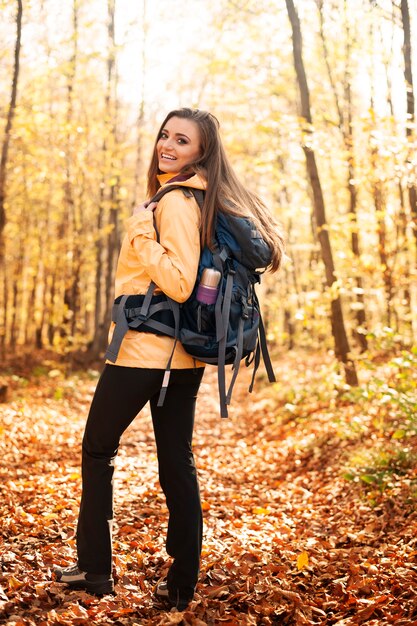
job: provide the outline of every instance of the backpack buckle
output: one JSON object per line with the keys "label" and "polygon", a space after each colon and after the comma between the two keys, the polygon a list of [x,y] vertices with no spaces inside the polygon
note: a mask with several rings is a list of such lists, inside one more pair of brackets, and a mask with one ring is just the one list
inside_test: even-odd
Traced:
{"label": "backpack buckle", "polygon": [[143,322],[143,321],[147,321],[148,317],[148,315],[141,312],[141,310],[137,308],[127,308],[129,309],[125,309],[125,315],[127,319],[138,319]]}

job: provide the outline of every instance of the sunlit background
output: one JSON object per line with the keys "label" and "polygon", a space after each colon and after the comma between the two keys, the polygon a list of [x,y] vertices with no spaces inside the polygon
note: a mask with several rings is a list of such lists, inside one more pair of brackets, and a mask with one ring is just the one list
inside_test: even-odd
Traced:
{"label": "sunlit background", "polygon": [[[312,124],[307,126],[301,118],[300,97],[294,66],[292,32],[285,1],[251,0],[70,0],[23,1],[22,42],[16,106],[8,154],[4,241],[7,272],[2,292],[3,343],[44,346],[65,350],[80,346],[103,345],[116,260],[124,221],[135,203],[146,196],[146,172],[155,131],[167,111],[180,105],[210,109],[219,119],[231,160],[248,187],[260,193],[287,231],[289,259],[280,276],[264,280],[264,295],[269,336],[277,346],[332,347],[328,307],[335,294],[341,295],[352,350],[362,350],[367,342],[396,338],[411,344],[417,335],[414,212],[408,191],[416,185],[415,128],[413,116],[407,117],[407,86],[404,77],[404,27],[400,1],[304,0],[296,2],[303,40],[303,57],[310,96]],[[309,178],[306,172],[305,147],[315,151],[336,269],[336,281],[330,290],[326,283]],[[1,116],[5,126],[13,77],[17,1],[3,0],[0,28]],[[417,0],[409,0],[412,70],[416,76]],[[351,248],[355,234],[359,248]]]}

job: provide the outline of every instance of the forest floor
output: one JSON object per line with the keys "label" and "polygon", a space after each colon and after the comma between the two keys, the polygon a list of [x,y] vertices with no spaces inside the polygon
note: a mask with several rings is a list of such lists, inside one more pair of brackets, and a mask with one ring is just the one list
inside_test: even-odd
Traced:
{"label": "forest floor", "polygon": [[201,575],[194,601],[185,612],[168,611],[153,598],[154,587],[167,571],[168,561],[163,547],[168,515],[158,482],[155,448],[148,410],[144,410],[125,434],[117,462],[114,543],[117,595],[98,598],[69,588],[52,580],[51,565],[72,563],[75,551],[74,533],[80,494],[80,444],[85,419],[97,379],[97,371],[72,372],[51,357],[34,366],[32,358],[4,369],[2,379],[9,386],[8,396],[0,406],[1,572],[0,623],[18,626],[82,625],[87,624],[225,626],[257,624],[417,625],[417,417],[417,356],[409,352],[360,363],[361,389],[345,390],[330,355],[296,352],[275,359],[278,382],[272,386],[259,379],[252,396],[247,393],[249,373],[242,373],[235,391],[229,420],[219,418],[215,371],[206,371],[198,404],[194,448],[199,475],[205,522]]}

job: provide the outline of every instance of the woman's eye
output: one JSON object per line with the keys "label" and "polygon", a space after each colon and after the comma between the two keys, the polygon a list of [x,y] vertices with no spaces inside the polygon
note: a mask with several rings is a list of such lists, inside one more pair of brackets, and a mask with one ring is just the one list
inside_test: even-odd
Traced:
{"label": "woman's eye", "polygon": [[180,138],[178,139],[178,143],[182,145],[182,144],[186,145],[187,143],[188,142],[184,139]]}
{"label": "woman's eye", "polygon": [[167,139],[168,136],[167,133],[163,132],[162,131],[159,138],[162,139]]}

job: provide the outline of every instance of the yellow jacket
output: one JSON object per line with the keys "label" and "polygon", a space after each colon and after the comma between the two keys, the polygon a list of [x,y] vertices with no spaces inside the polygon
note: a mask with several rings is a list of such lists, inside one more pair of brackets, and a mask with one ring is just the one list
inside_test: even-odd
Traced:
{"label": "yellow jacket", "polygon": [[[155,293],[162,291],[177,302],[184,302],[190,295],[195,283],[200,253],[200,235],[199,231],[201,212],[194,198],[186,197],[181,190],[174,190],[161,198],[153,215],[151,211],[143,211],[129,218],[126,222],[127,232],[123,241],[118,261],[115,282],[115,296],[145,294],[152,280],[156,285]],[[165,369],[172,350],[174,340],[170,337],[128,330],[122,343],[115,365],[143,368]],[[204,365],[187,354],[178,341],[173,360],[172,369],[181,369]],[[206,182],[197,174],[186,181],[176,184],[201,189],[206,189]],[[158,177],[163,187],[175,174],[164,174]],[[153,221],[154,216],[161,241],[158,244]],[[109,335],[111,341],[114,324],[112,323]]]}

